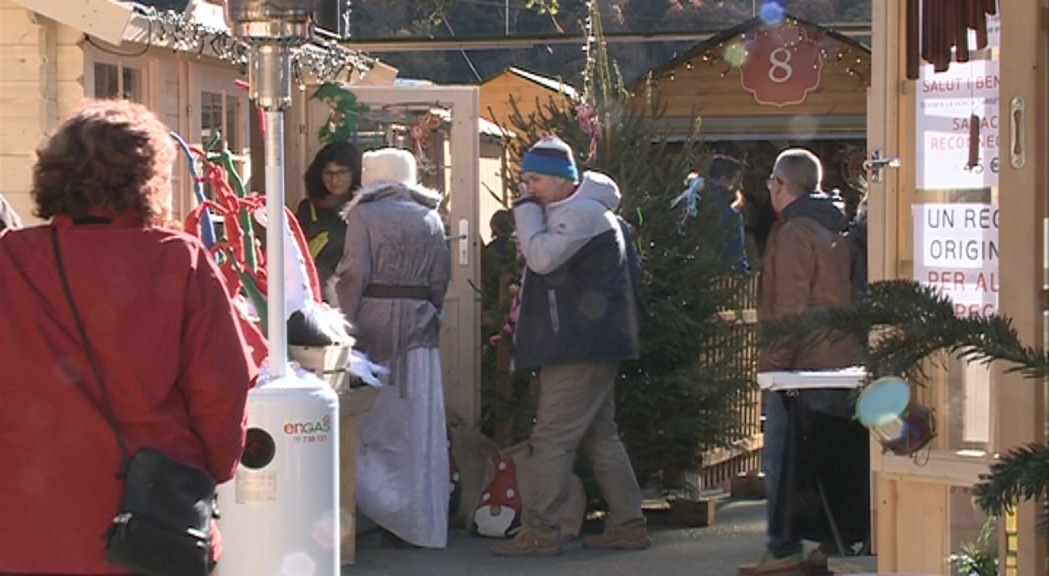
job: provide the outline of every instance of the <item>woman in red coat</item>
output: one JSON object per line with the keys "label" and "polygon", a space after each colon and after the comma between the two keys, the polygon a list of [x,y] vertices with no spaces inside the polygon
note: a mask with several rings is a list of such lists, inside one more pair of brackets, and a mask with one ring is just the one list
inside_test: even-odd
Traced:
{"label": "woman in red coat", "polygon": [[143,447],[154,448],[177,460],[206,468],[218,483],[231,479],[242,452],[247,392],[258,373],[220,274],[204,246],[191,236],[161,226],[168,220],[175,149],[166,127],[145,107],[124,101],[97,101],[78,110],[38,149],[32,188],[36,214],[52,224],[0,232],[0,522],[0,573],[69,574],[108,574],[128,571],[104,561],[105,534],[120,504],[125,482],[116,478],[122,455],[103,408],[101,393],[63,289],[52,244],[52,229],[56,229],[66,276],[130,454]]}

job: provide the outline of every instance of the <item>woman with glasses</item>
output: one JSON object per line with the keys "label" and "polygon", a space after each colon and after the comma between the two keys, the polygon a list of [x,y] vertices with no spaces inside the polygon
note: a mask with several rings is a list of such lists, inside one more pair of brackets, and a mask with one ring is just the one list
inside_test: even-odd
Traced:
{"label": "woman with glasses", "polygon": [[360,186],[361,154],[357,147],[347,142],[329,143],[319,151],[305,173],[306,198],[300,203],[296,211],[296,216],[308,243],[311,255],[315,262],[319,279],[324,289],[324,300],[331,302],[333,292],[328,285],[341,258],[347,225],[339,213]]}

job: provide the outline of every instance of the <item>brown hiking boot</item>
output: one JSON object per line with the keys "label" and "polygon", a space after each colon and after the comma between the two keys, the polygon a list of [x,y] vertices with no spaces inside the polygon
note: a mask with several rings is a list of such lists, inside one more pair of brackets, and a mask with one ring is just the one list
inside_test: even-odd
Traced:
{"label": "brown hiking boot", "polygon": [[646,527],[646,522],[644,518],[639,518],[617,526],[607,527],[601,534],[585,536],[583,540],[583,547],[591,549],[612,550],[643,550],[649,548],[652,542]]}
{"label": "brown hiking boot", "polygon": [[523,556],[546,557],[555,556],[561,554],[561,545],[558,538],[545,538],[523,527],[512,539],[492,544],[489,550],[495,555],[500,556],[519,557]]}
{"label": "brown hiking boot", "polygon": [[792,575],[804,575],[808,566],[806,560],[800,553],[782,558],[776,558],[770,553],[766,552],[758,562],[754,564],[745,565],[738,567],[738,576],[776,575],[785,576]]}

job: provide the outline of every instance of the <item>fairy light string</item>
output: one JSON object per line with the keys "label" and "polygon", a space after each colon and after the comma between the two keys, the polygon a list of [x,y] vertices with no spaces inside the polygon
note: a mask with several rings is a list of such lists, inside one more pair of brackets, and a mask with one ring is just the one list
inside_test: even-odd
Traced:
{"label": "fairy light string", "polygon": [[[134,22],[138,19],[140,30],[132,31],[124,40],[151,47],[165,47],[200,57],[205,56],[228,62],[245,70],[248,64],[249,46],[232,35],[229,30],[195,20],[189,15],[173,11],[159,11],[151,7],[136,6]],[[295,51],[292,60],[293,81],[302,88],[309,82],[326,82],[344,80],[354,73],[364,75],[374,67],[376,60],[361,53],[347,49],[321,37],[315,37],[310,43]]]}

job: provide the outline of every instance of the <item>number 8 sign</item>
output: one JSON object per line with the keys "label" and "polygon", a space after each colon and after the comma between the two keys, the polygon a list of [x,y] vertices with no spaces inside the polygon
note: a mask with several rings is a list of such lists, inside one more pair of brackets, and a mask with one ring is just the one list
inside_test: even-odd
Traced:
{"label": "number 8 sign", "polygon": [[781,107],[800,104],[804,101],[808,93],[819,88],[823,64],[818,43],[808,38],[804,29],[794,25],[784,25],[776,28],[763,28],[757,31],[747,44],[747,58],[740,70],[741,86],[753,95],[759,104]]}

